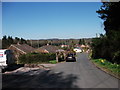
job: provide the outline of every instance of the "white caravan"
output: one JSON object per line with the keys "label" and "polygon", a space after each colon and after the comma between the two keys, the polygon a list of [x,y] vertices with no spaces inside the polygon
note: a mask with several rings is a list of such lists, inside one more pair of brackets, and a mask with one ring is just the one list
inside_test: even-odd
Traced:
{"label": "white caravan", "polygon": [[4,68],[11,64],[15,63],[14,60],[13,52],[10,50],[5,49],[1,49],[0,52],[0,67],[3,68]]}

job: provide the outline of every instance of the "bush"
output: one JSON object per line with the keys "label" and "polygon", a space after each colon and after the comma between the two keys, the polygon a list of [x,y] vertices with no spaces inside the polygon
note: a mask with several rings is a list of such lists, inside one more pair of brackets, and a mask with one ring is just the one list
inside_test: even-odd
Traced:
{"label": "bush", "polygon": [[30,53],[22,55],[19,57],[19,61],[18,62],[22,64],[32,64],[45,63],[49,63],[50,60],[55,60],[56,59],[56,55],[51,53]]}
{"label": "bush", "polygon": [[120,57],[120,51],[118,51],[114,53],[114,57],[113,58],[114,62],[120,64],[120,59],[119,61]]}
{"label": "bush", "polygon": [[117,40],[113,38],[114,39],[109,40],[109,38],[105,35],[102,36],[102,35],[98,38],[93,38],[92,41],[92,46],[91,44],[92,48],[92,58],[96,59],[99,58],[103,58],[113,63],[117,63],[120,64],[120,59],[119,61],[120,55],[120,51],[119,47],[120,49],[119,45],[120,45],[118,42],[119,41],[117,38]]}

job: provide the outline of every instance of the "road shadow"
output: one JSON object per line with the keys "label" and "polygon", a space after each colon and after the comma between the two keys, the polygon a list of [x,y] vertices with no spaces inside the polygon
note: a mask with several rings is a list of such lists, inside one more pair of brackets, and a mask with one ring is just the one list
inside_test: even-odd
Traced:
{"label": "road shadow", "polygon": [[30,88],[38,90],[36,89],[40,88],[78,88],[75,84],[74,86],[74,82],[76,82],[77,78],[78,80],[77,76],[76,76],[72,74],[66,75],[65,76],[63,72],[56,73],[50,70],[45,70],[41,72],[41,70],[32,70],[32,71],[22,74],[17,75],[9,74],[5,74],[1,77],[3,78],[2,80],[2,84],[3,90],[9,88],[9,89],[12,88],[14,89],[15,88],[27,89]]}

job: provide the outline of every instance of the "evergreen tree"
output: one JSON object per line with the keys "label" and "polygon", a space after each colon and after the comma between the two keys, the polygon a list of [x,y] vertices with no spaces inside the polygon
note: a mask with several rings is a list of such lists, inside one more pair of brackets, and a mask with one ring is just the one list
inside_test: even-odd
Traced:
{"label": "evergreen tree", "polygon": [[6,34],[4,37],[3,35],[2,42],[2,48],[4,49],[8,47],[8,42]]}
{"label": "evergreen tree", "polygon": [[79,44],[81,45],[82,44],[82,40],[80,38],[79,40]]}
{"label": "evergreen tree", "polygon": [[112,62],[119,63],[120,63],[120,59],[119,61],[120,55],[120,41],[119,43],[120,39],[120,23],[119,25],[120,17],[120,12],[119,14],[120,6],[120,2],[104,2],[100,9],[97,11],[96,11],[99,15],[99,16],[104,22],[104,28],[105,26],[104,30],[106,31],[105,35],[101,36],[100,37],[100,38],[93,39],[93,45],[92,43],[93,48],[92,46],[93,50],[93,57],[96,58],[101,58],[101,57],[106,59]]}
{"label": "evergreen tree", "polygon": [[15,37],[14,42],[16,45],[19,41],[20,43],[20,38],[16,37]]}
{"label": "evergreen tree", "polygon": [[14,42],[12,36],[8,36],[8,45],[14,44],[12,43]]}
{"label": "evergreen tree", "polygon": [[16,36],[14,40],[12,37],[13,36],[8,36],[7,38],[6,34],[4,37],[3,35],[2,42],[2,48],[4,49],[8,48],[11,44],[17,44],[19,42],[21,44],[27,44],[27,41],[25,39],[21,38],[21,39],[17,37]]}
{"label": "evergreen tree", "polygon": [[21,44],[26,44],[27,42],[25,39],[21,38],[20,41]]}

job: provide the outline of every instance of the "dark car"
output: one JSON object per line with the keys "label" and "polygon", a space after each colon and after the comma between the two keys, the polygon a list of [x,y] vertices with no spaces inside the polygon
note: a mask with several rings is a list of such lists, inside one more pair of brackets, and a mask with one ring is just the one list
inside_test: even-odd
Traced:
{"label": "dark car", "polygon": [[67,55],[66,60],[67,61],[76,61],[75,55],[72,53],[71,53]]}

